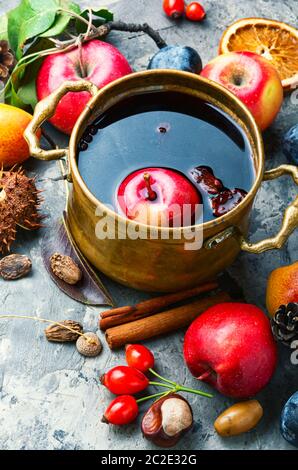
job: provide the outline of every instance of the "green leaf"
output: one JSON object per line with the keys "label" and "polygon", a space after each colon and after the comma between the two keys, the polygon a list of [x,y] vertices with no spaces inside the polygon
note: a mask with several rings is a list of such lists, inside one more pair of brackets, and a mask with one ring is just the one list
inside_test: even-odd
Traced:
{"label": "green leaf", "polygon": [[[72,18],[69,14],[65,13],[61,13],[56,16],[56,19],[52,27],[48,30],[40,35],[42,37],[54,37],[59,35],[63,33],[67,27]],[[81,11],[80,7],[76,4],[71,2],[65,1],[61,1],[61,7],[74,12],[80,15]]]}
{"label": "green leaf", "polygon": [[58,8],[61,2],[60,2],[57,0],[28,0],[28,2],[30,6],[32,9],[33,10],[37,12],[41,12],[50,9],[54,9],[54,10]]}
{"label": "green leaf", "polygon": [[42,59],[39,59],[27,67],[18,88],[17,93],[18,98],[26,105],[30,105],[34,109],[37,103],[36,82],[36,77],[40,68],[42,63]]}
{"label": "green leaf", "polygon": [[22,0],[18,7],[12,10],[8,14],[8,36],[10,45],[18,59],[22,56],[22,49],[26,41],[50,28],[54,21],[56,16],[56,12],[59,6],[56,0]]}
{"label": "green leaf", "polygon": [[47,11],[37,13],[32,17],[22,23],[21,26],[18,38],[18,43],[17,58],[19,59],[22,55],[22,50],[27,40],[34,37],[39,35],[50,28],[54,22],[56,17],[56,10],[45,10]]}
{"label": "green leaf", "polygon": [[27,20],[33,17],[35,14],[34,10],[31,8],[28,0],[22,0],[18,7],[8,12],[7,17],[8,15],[8,37],[10,45],[15,54],[18,48],[19,42],[18,40],[20,28],[22,23]]}
{"label": "green leaf", "polygon": [[0,17],[0,40],[8,40],[8,33],[7,29],[8,19],[6,14],[4,14],[4,15]]}
{"label": "green leaf", "polygon": [[[106,8],[102,8],[102,9],[96,11],[92,9],[92,24],[97,27],[107,22],[108,21],[113,21],[113,13]],[[84,23],[78,20],[76,20],[76,29],[78,33],[85,33],[87,30],[87,25]],[[82,12],[80,16],[82,16],[84,19],[89,20],[89,10],[87,9]]]}
{"label": "green leaf", "polygon": [[[43,61],[43,58],[35,60],[31,59],[28,64],[21,65],[17,71],[17,80],[14,80],[14,89],[16,93],[18,98],[23,104],[24,108],[28,106],[34,108],[37,102],[36,87],[36,78],[40,67]],[[50,48],[52,44],[48,39],[44,38],[36,38],[28,48],[26,52],[28,55],[32,54],[46,50]]]}
{"label": "green leaf", "polygon": [[47,37],[60,34],[64,31],[72,17],[66,13],[59,12],[60,7],[80,14],[80,9],[78,5],[68,0],[21,0],[19,6],[8,13],[8,34],[10,44],[18,59],[22,57],[25,43],[30,39],[43,35]]}
{"label": "green leaf", "polygon": [[10,104],[19,108],[23,109],[27,111],[30,111],[30,106],[24,102],[22,100],[18,95],[18,91],[19,85],[25,69],[25,65],[20,65],[22,66],[17,67],[14,72],[11,78],[10,93]]}

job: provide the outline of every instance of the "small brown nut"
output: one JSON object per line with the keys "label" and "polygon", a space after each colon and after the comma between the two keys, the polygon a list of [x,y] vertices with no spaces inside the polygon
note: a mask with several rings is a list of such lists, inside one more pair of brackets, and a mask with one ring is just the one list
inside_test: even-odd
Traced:
{"label": "small brown nut", "polygon": [[87,332],[83,334],[85,335],[79,337],[76,342],[76,346],[79,353],[85,356],[90,357],[98,356],[102,349],[102,345],[96,333],[91,332]]}
{"label": "small brown nut", "polygon": [[18,254],[11,254],[1,259],[0,264],[0,275],[6,280],[15,280],[25,276],[30,272],[32,266],[32,262],[27,256]]}
{"label": "small brown nut", "polygon": [[51,268],[54,274],[61,279],[67,283],[73,285],[77,283],[82,277],[82,273],[80,269],[77,265],[72,259],[72,258],[66,255],[63,255],[59,253],[54,253],[50,258],[50,262]]}
{"label": "small brown nut", "polygon": [[47,327],[44,331],[46,337],[49,341],[58,342],[72,342],[77,340],[80,335],[67,329],[62,327],[61,325],[67,326],[80,333],[82,333],[83,329],[82,325],[78,322],[71,320],[65,320],[65,321],[58,322],[62,325],[54,324]]}
{"label": "small brown nut", "polygon": [[192,410],[188,402],[181,396],[175,393],[171,393],[155,402],[148,410],[144,416],[142,422],[142,430],[144,437],[151,441],[158,446],[163,447],[172,447],[176,445],[182,436],[184,434],[192,427],[193,421],[193,415]]}
{"label": "small brown nut", "polygon": [[225,437],[233,436],[241,434],[249,431],[255,427],[263,416],[263,410],[261,404],[256,400],[251,400],[244,402],[240,402],[234,405],[227,409],[220,415],[219,415],[214,424],[215,429],[220,436]]}

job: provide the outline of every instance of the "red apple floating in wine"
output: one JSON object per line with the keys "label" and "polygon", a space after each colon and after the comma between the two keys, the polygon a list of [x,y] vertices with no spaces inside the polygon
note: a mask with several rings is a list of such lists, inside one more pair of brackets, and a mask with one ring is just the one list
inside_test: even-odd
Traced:
{"label": "red apple floating in wine", "polygon": [[197,378],[213,386],[224,395],[237,398],[245,398],[255,395],[268,383],[274,372],[277,364],[277,347],[272,334],[269,321],[265,314],[257,307],[253,305],[240,303],[225,303],[216,305],[208,309],[193,322],[187,331],[184,343],[184,358],[192,374]]}
{"label": "red apple floating in wine", "polygon": [[[118,203],[122,211],[129,219],[155,226],[175,226],[190,225],[194,223],[195,214],[199,209],[198,205],[202,203],[201,195],[191,182],[180,172],[166,168],[144,168],[136,171],[127,176],[122,182],[119,187],[117,195]],[[185,213],[185,205],[189,205]],[[185,214],[189,215],[189,221]]]}
{"label": "red apple floating in wine", "polygon": [[[132,72],[132,70],[126,59],[117,48],[108,43],[94,39],[83,44],[80,52],[78,48],[57,54],[50,55],[45,58],[37,75],[36,86],[37,96],[39,101],[46,97],[67,80],[76,81],[83,79],[88,80],[100,88],[117,79]],[[56,111],[50,122],[57,128],[66,134],[70,134],[76,121],[90,98],[89,92],[69,92],[62,99],[57,107]]]}

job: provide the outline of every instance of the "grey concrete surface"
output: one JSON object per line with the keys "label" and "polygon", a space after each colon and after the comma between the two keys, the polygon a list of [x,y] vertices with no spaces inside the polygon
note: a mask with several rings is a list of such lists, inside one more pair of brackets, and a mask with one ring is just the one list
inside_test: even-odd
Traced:
{"label": "grey concrete surface", "polygon": [[[98,358],[90,359],[81,357],[72,345],[47,343],[43,335],[44,325],[26,320],[0,320],[0,449],[150,449],[155,447],[142,438],[139,422],[126,428],[116,429],[101,423],[100,417],[110,398],[109,393],[99,386],[98,376],[111,367],[124,361],[123,352],[111,353],[103,339],[104,351]],[[225,27],[240,17],[263,16],[286,21],[297,26],[298,4],[297,0],[237,0],[203,1],[209,14],[206,23],[199,25],[184,21],[175,27],[161,12],[161,0],[142,0],[96,1],[92,5],[110,5],[117,17],[127,21],[146,21],[159,30],[168,42],[193,46],[199,51],[205,63],[216,55],[218,41]],[[213,429],[214,418],[233,401],[217,394],[211,403],[208,399],[189,396],[194,412],[196,424],[190,434],[178,444],[177,449],[292,449],[279,434],[279,418],[282,405],[290,395],[298,389],[298,366],[291,365],[289,351],[281,346],[278,371],[270,384],[258,397],[264,408],[264,418],[256,430],[243,436],[222,440]],[[0,314],[27,314],[59,320],[69,318],[80,320],[87,329],[96,331],[99,308],[86,307],[65,296],[50,280],[41,260],[40,247],[43,233],[22,233],[14,247],[14,251],[29,255],[34,263],[31,276],[15,282],[0,281],[1,302]],[[276,267],[293,262],[297,259],[298,232],[296,231],[283,249],[257,256],[241,254],[229,271],[243,287],[247,300],[264,308],[266,281],[269,272]],[[255,241],[278,231],[283,211],[298,191],[289,179],[283,178],[277,181],[264,184],[258,194],[251,221],[251,236]],[[197,385],[184,365],[182,354],[183,331],[147,343],[154,351],[159,370],[176,381],[192,386]],[[58,164],[30,161],[26,168],[37,175],[38,185],[45,190],[44,210],[49,216],[48,225],[60,215],[65,203],[64,183],[53,181],[59,174]],[[264,134],[268,169],[285,162],[281,145],[281,137],[288,128],[296,123],[298,116],[297,107],[289,95],[285,100],[282,111],[271,129]],[[136,70],[145,69],[149,58],[156,50],[153,42],[144,35],[113,33],[110,39],[126,56]],[[104,279],[118,304],[131,303],[146,296]],[[14,6],[18,0],[0,0],[0,13]],[[59,136],[58,141],[63,145],[63,139]]]}

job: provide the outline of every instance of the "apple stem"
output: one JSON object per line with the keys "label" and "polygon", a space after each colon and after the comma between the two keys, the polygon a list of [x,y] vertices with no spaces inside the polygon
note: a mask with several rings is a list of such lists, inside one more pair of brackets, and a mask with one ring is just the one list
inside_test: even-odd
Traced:
{"label": "apple stem", "polygon": [[152,201],[156,200],[157,196],[156,192],[152,189],[150,181],[150,175],[149,173],[145,173],[144,172],[143,177],[145,181],[146,186],[148,194],[147,199],[148,199],[151,201]]}
{"label": "apple stem", "polygon": [[203,381],[208,378],[212,375],[212,371],[207,371],[205,372],[201,375],[198,377],[197,376],[197,380],[199,380]]}
{"label": "apple stem", "polygon": [[79,61],[81,76],[82,78],[86,78],[87,77],[87,73],[85,68],[84,65],[82,49],[82,41],[80,40],[79,39],[78,44]]}

